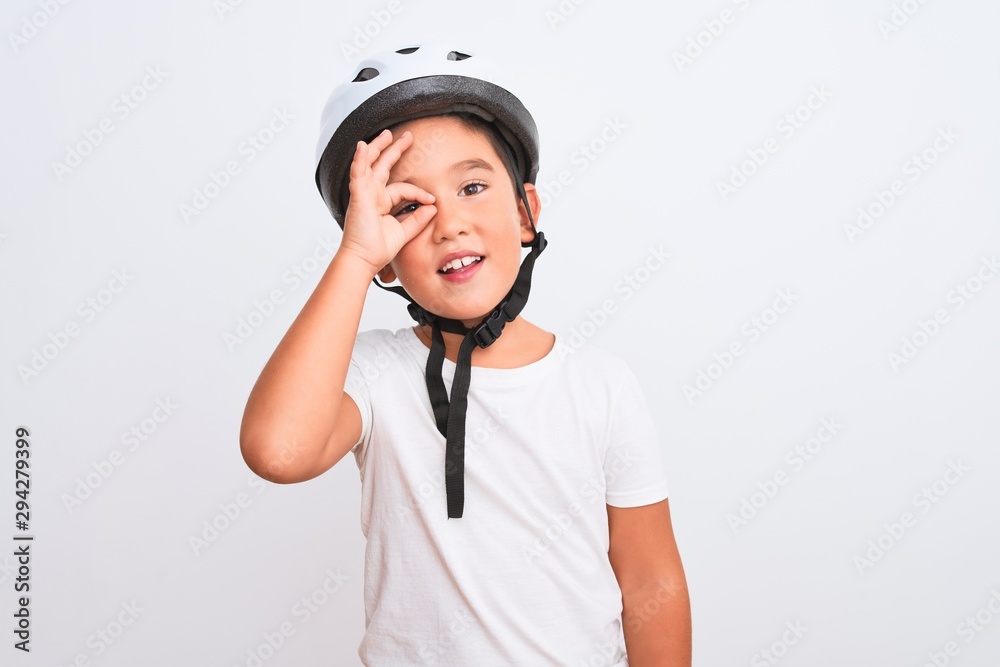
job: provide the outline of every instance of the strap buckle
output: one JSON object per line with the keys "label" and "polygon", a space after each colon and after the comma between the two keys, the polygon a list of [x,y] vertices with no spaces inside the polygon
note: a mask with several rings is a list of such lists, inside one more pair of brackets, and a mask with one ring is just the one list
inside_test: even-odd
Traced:
{"label": "strap buckle", "polygon": [[536,230],[534,236],[531,241],[521,243],[522,248],[533,248],[537,247],[537,253],[539,254],[544,250],[548,243],[547,239],[545,239],[544,234],[540,231]]}
{"label": "strap buckle", "polygon": [[430,323],[426,315],[426,311],[415,303],[411,301],[407,306],[407,310],[411,317],[420,325],[425,325]]}
{"label": "strap buckle", "polygon": [[473,336],[478,346],[482,348],[488,347],[498,339],[507,322],[510,321],[505,309],[508,302],[504,301],[479,325],[474,330]]}

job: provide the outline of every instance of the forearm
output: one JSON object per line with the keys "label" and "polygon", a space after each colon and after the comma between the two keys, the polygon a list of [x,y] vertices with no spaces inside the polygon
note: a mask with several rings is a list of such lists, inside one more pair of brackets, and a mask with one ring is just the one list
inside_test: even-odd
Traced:
{"label": "forearm", "polygon": [[665,578],[630,594],[623,594],[623,608],[622,617],[625,641],[630,667],[690,667],[692,658],[691,618],[689,597],[684,574],[670,578]]}
{"label": "forearm", "polygon": [[373,276],[365,265],[349,256],[338,253],[334,257],[317,286],[267,362],[250,394],[243,417],[240,440],[244,458],[255,472],[271,479],[265,471],[274,468],[273,463],[280,460],[282,478],[274,481],[287,481],[309,476],[332,432],[339,411],[351,355],[358,330],[367,288]]}

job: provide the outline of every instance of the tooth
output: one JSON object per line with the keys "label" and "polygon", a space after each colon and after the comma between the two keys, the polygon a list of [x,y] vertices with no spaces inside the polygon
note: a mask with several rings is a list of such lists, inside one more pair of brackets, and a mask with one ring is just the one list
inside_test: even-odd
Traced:
{"label": "tooth", "polygon": [[467,266],[475,261],[476,258],[472,256],[467,256],[463,258],[462,257],[461,262],[463,266]]}

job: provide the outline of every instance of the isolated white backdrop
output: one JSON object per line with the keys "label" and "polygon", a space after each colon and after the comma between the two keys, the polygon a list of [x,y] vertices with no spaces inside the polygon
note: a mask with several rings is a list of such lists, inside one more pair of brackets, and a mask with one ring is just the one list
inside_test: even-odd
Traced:
{"label": "isolated white backdrop", "polygon": [[[527,317],[549,330],[615,351],[633,366],[654,409],[672,487],[671,508],[692,594],[695,665],[773,664],[761,651],[772,650],[783,665],[923,665],[994,665],[1000,656],[1000,605],[997,462],[1000,284],[990,267],[1000,254],[996,189],[1000,140],[1000,7],[989,2],[797,2],[767,0],[659,5],[636,2],[459,3],[424,0],[360,3],[68,3],[17,0],[4,5],[1,261],[3,351],[0,540],[13,546],[15,427],[31,430],[32,652],[14,650],[14,546],[0,548],[0,652],[3,665],[252,665],[266,634],[294,629],[266,665],[354,665],[363,629],[360,483],[352,456],[315,481],[291,486],[266,485],[249,474],[238,453],[238,432],[244,404],[257,375],[320,277],[312,257],[340,235],[313,185],[312,163],[320,110],[329,92],[369,53],[434,38],[490,55],[516,72],[542,138],[540,183],[547,196],[540,222],[552,244],[538,265]],[[409,326],[402,301],[372,290],[362,327]],[[225,340],[276,289],[282,299],[238,346]],[[258,151],[243,143],[267,128],[276,112],[292,118]],[[67,150],[95,136],[104,120],[103,139],[67,171]],[[671,254],[665,266],[648,274],[640,270],[653,247]],[[888,205],[867,227],[848,232],[862,206],[879,214],[879,196]],[[223,189],[205,187],[232,160],[240,170]],[[196,217],[181,214],[198,190],[214,196]],[[826,418],[840,425],[826,444],[809,443]],[[343,51],[367,26],[373,36],[352,55]],[[791,297],[776,319],[768,310],[781,290]],[[619,286],[626,274],[645,282],[631,294]],[[305,617],[302,597],[324,600]],[[799,639],[785,632],[788,623],[808,628]],[[596,314],[609,299],[616,309],[606,320]],[[793,451],[807,445],[815,450],[808,462]],[[336,594],[320,594],[332,572]],[[724,197],[718,183],[742,184]],[[134,426],[145,439],[122,438]]]}

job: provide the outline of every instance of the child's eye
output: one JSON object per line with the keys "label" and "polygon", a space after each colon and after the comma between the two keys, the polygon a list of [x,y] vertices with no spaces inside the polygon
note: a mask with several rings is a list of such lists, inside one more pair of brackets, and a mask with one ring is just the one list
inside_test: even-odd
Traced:
{"label": "child's eye", "polygon": [[[481,182],[474,182],[463,186],[461,191],[466,194],[469,195],[477,194],[486,188],[486,184]],[[479,188],[472,192],[468,192],[470,188]]]}
{"label": "child's eye", "polygon": [[398,217],[403,215],[407,215],[411,213],[417,209],[421,205],[417,202],[413,202],[406,205],[399,209],[394,213],[390,214],[394,217]]}

